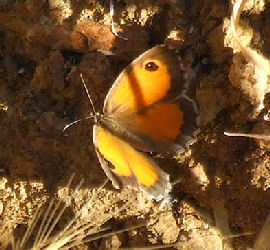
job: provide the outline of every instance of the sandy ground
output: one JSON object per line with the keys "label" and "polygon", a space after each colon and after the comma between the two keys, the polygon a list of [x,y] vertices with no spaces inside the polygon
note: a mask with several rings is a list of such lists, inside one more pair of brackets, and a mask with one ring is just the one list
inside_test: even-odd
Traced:
{"label": "sandy ground", "polygon": [[[109,249],[162,246],[168,249],[246,249],[253,246],[270,210],[270,144],[266,141],[235,137],[226,137],[223,131],[236,131],[260,134],[270,132],[269,123],[263,118],[270,106],[269,95],[263,96],[265,108],[258,111],[260,101],[251,87],[255,78],[253,68],[238,50],[231,32],[230,21],[233,5],[232,1],[200,0],[159,0],[122,0],[115,3],[115,20],[117,29],[128,41],[115,36],[111,32],[108,1],[49,1],[2,1],[0,3],[0,205],[0,239],[1,249],[5,249],[14,242],[20,242],[31,219],[40,205],[46,205],[54,198],[67,207],[53,232],[53,236],[79,213],[76,223],[88,222],[88,232],[81,235],[92,235],[87,241],[73,249]],[[100,187],[106,179],[96,157],[92,141],[92,125],[89,120],[72,127],[64,135],[62,130],[65,125],[88,114],[90,107],[79,76],[82,73],[97,109],[101,110],[105,96],[117,76],[125,66],[146,49],[163,42],[179,50],[191,60],[200,56],[206,56],[210,59],[206,68],[199,76],[196,98],[200,108],[200,132],[197,142],[185,153],[175,158],[156,156],[158,163],[170,176],[174,184],[173,195],[177,200],[172,209],[152,201],[136,190],[125,189],[117,192],[110,183]],[[257,0],[247,2],[241,17],[239,32],[244,42],[267,58],[270,53],[270,5]],[[29,249],[37,235],[37,228],[43,222],[39,221],[23,248]],[[116,232],[109,236],[99,234],[93,235],[101,230],[107,233]],[[74,177],[70,185],[69,180],[74,173]],[[81,244],[80,238],[75,245]]]}

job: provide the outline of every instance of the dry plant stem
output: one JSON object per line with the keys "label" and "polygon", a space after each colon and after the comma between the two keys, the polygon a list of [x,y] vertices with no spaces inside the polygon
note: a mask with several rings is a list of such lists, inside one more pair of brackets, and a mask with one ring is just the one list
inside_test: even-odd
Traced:
{"label": "dry plant stem", "polygon": [[227,235],[220,237],[223,239],[228,239],[240,237],[245,236],[253,235],[255,233],[253,232],[243,232],[245,233],[241,233],[235,234]]}
{"label": "dry plant stem", "polygon": [[[171,248],[176,246],[180,243],[179,242],[178,240],[177,242],[169,244],[162,245],[150,246],[141,247],[135,248],[137,247],[131,248],[120,248],[120,250],[139,250],[154,249],[158,249]],[[224,239],[233,238],[239,237],[246,236],[254,234],[255,233],[247,232],[249,233],[244,233],[231,235],[227,235],[220,238]],[[210,234],[201,236],[200,237],[214,236],[216,234]],[[261,249],[254,249],[257,250],[263,250]],[[177,249],[179,249],[178,247]]]}
{"label": "dry plant stem", "polygon": [[[265,95],[270,92],[270,87],[268,83],[270,74],[270,65],[269,60],[255,51],[251,49],[247,46],[243,45],[237,33],[237,28],[239,24],[240,15],[245,4],[247,0],[237,0],[233,7],[233,11],[231,17],[231,28],[234,39],[236,42],[238,47],[242,54],[246,59],[247,61],[252,63],[254,67],[253,79],[247,94],[251,99],[255,98],[256,102],[256,113],[260,113],[264,107],[264,103]],[[239,84],[239,87],[246,92],[246,87],[242,86],[241,82],[234,84]]]}
{"label": "dry plant stem", "polygon": [[270,214],[269,214],[265,221],[261,231],[257,238],[253,249],[256,250],[262,250],[267,249],[269,248],[265,247],[270,245],[270,236],[269,238],[270,230]]}
{"label": "dry plant stem", "polygon": [[124,40],[128,40],[129,39],[118,34],[115,28],[114,23],[114,18],[113,20],[114,14],[114,9],[113,0],[109,0],[110,13],[111,23],[111,30],[114,35],[115,36],[120,38]]}
{"label": "dry plant stem", "polygon": [[85,240],[84,243],[90,242],[101,238],[107,237],[118,234],[129,231],[137,229],[146,225],[146,223],[142,223],[134,226],[132,226],[118,230],[111,232],[105,233],[101,235],[90,237],[90,238]]}
{"label": "dry plant stem", "polygon": [[229,132],[225,132],[223,133],[227,136],[234,137],[245,137],[257,139],[266,140],[270,140],[270,135],[256,134],[249,134],[243,133]]}
{"label": "dry plant stem", "polygon": [[233,7],[233,12],[231,18],[231,26],[233,35],[235,40],[236,40],[237,44],[240,48],[241,51],[244,55],[247,60],[250,61],[261,70],[265,72],[268,76],[270,70],[268,61],[254,51],[244,46],[238,36],[236,31],[236,27],[238,27],[239,23],[240,16],[243,8],[247,0],[237,0]]}

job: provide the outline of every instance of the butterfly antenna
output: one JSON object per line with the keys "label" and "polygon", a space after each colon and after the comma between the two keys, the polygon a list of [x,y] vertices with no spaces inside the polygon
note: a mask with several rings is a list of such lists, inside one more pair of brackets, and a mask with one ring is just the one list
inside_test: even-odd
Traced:
{"label": "butterfly antenna", "polygon": [[64,132],[70,127],[82,121],[83,120],[87,120],[93,118],[94,118],[96,124],[97,120],[97,113],[93,102],[89,92],[85,83],[84,79],[82,75],[82,73],[80,73],[80,77],[82,82],[87,95],[91,105],[93,112],[92,112],[86,117],[85,118],[76,120],[68,124],[63,128],[63,132]]}
{"label": "butterfly antenna", "polygon": [[[75,121],[68,124],[63,128],[63,132],[65,132],[68,128],[81,121],[83,120],[81,119],[79,119]],[[91,117],[87,117],[86,119],[90,118]]]}
{"label": "butterfly antenna", "polygon": [[91,105],[93,111],[93,115],[92,113],[89,117],[85,118],[87,119],[91,117],[94,117],[95,121],[96,122],[97,122],[97,118],[95,117],[97,117],[97,113],[93,102],[87,87],[84,80],[82,73],[80,73],[80,77],[84,86],[86,93]]}

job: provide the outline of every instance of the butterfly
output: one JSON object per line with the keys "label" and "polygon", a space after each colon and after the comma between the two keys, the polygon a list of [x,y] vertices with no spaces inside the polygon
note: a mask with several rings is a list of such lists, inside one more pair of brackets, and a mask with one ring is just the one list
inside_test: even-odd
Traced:
{"label": "butterfly", "polygon": [[93,141],[99,161],[105,173],[115,188],[128,186],[140,189],[157,201],[168,198],[172,187],[169,175],[160,168],[148,152],[176,155],[186,149],[194,140],[198,131],[197,119],[198,113],[196,102],[187,95],[188,83],[186,72],[173,51],[162,44],[145,51],[120,73],[106,96],[102,114],[94,112],[95,123],[93,127]]}

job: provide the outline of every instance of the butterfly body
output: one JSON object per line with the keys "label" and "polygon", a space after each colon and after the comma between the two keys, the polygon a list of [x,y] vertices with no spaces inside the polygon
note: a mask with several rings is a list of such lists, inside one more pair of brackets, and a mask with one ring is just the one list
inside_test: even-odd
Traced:
{"label": "butterfly body", "polygon": [[184,150],[189,144],[193,142],[198,129],[197,124],[197,110],[196,103],[185,94],[186,84],[186,76],[183,68],[172,51],[162,46],[157,46],[144,53],[132,62],[118,77],[107,95],[104,103],[103,114],[98,116],[96,123],[93,128],[93,140],[99,160],[106,174],[116,188],[123,186],[129,186],[141,189],[151,197],[158,201],[167,197],[171,189],[171,185],[168,174],[164,172],[146,152],[169,153],[175,155]]}

